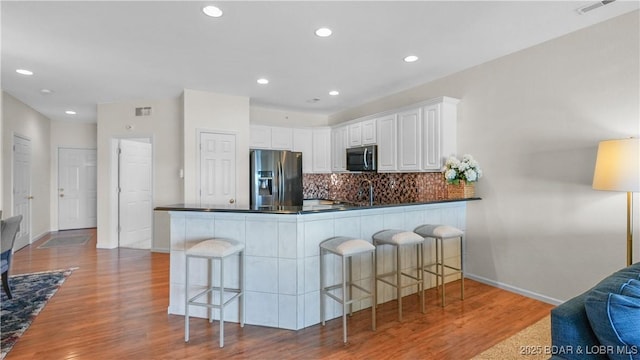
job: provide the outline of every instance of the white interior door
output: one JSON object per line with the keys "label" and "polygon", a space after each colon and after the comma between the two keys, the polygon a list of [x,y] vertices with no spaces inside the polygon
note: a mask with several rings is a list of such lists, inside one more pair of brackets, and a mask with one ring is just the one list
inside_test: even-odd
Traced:
{"label": "white interior door", "polygon": [[205,206],[212,205],[222,205],[235,207],[235,190],[236,138],[234,134],[211,133],[200,133],[200,203]]}
{"label": "white interior door", "polygon": [[120,227],[119,238],[119,246],[123,247],[143,249],[150,249],[152,238],[152,147],[151,143],[132,140],[120,140],[119,173],[119,223]]}
{"label": "white interior door", "polygon": [[97,158],[95,149],[79,149],[61,148],[58,152],[58,226],[59,230],[77,229],[96,227],[97,223],[97,187],[96,170]]}
{"label": "white interior door", "polygon": [[20,230],[16,236],[16,241],[14,247],[15,251],[30,244],[31,214],[31,143],[29,139],[14,135],[13,142],[14,140],[13,173],[13,216],[22,214],[23,218],[20,226]]}

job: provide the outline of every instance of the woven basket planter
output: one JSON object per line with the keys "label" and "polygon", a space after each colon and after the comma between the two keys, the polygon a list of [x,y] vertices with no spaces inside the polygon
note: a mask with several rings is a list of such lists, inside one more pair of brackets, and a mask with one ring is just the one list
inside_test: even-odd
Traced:
{"label": "woven basket planter", "polygon": [[458,185],[449,183],[448,182],[447,187],[448,198],[450,199],[471,198],[475,197],[475,183],[467,183],[461,179]]}

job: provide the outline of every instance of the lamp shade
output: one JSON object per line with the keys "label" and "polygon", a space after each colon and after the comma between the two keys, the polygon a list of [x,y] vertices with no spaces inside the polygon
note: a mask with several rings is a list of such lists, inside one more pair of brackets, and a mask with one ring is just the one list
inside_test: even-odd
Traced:
{"label": "lamp shade", "polygon": [[640,139],[632,138],[627,139],[613,140],[603,141],[599,143],[593,181],[593,189],[602,190],[632,192],[636,192],[640,191]]}

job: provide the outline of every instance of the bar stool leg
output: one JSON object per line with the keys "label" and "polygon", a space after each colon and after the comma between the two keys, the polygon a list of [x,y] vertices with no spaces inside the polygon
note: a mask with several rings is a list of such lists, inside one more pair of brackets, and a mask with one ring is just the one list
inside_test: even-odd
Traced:
{"label": "bar stool leg", "polygon": [[345,344],[347,341],[347,305],[347,273],[346,275],[347,265],[346,267],[347,258],[343,256],[342,257],[342,291],[343,299],[342,297],[343,313],[343,340]]}
{"label": "bar stool leg", "polygon": [[421,312],[425,314],[424,294],[423,261],[424,257],[423,252],[424,243],[416,245],[416,251],[417,257],[416,261],[417,267],[418,289],[419,300],[421,303]]}
{"label": "bar stool leg", "polygon": [[402,321],[402,289],[401,285],[402,267],[401,255],[400,248],[399,246],[395,246],[396,250],[397,266],[396,272],[397,280],[397,295],[399,315],[399,321]]}
{"label": "bar stool leg", "polygon": [[240,301],[239,305],[240,307],[239,311],[240,315],[241,327],[244,327],[245,319],[245,306],[246,302],[245,291],[245,273],[244,269],[245,265],[245,252],[244,250],[240,252],[240,257],[239,261],[240,269],[239,268],[240,275],[240,279],[239,277],[241,295],[240,296]]}
{"label": "bar stool leg", "polygon": [[443,240],[441,237],[440,240],[440,280],[442,284],[442,290],[441,294],[442,298],[442,307],[446,306],[445,305],[445,276],[444,255],[444,245]]}
{"label": "bar stool leg", "polygon": [[[207,285],[209,289],[212,289],[214,285],[215,273],[214,269],[215,263],[212,257],[207,260],[207,265],[209,269],[209,277],[207,281]],[[213,323],[213,308],[207,306],[207,315],[209,323]],[[207,295],[207,303],[213,305],[214,296],[213,291],[209,291]]]}
{"label": "bar stool leg", "polygon": [[185,260],[186,264],[185,287],[185,342],[189,342],[189,291],[188,293],[189,287],[189,256],[186,256]]}
{"label": "bar stool leg", "polygon": [[320,256],[319,260],[320,266],[320,317],[322,326],[326,325],[325,324],[325,312],[324,295],[325,289],[324,291],[325,286],[324,281],[324,267],[323,260],[324,252],[321,247],[320,252]]}
{"label": "bar stool leg", "polygon": [[221,306],[220,309],[220,340],[219,342],[221,349],[224,345],[224,289],[224,258],[220,258],[220,302]]}
{"label": "bar stool leg", "polygon": [[463,240],[463,236],[464,235],[460,236],[460,265],[461,295],[461,300],[464,300],[464,257]]}
{"label": "bar stool leg", "polygon": [[374,251],[370,253],[372,258],[371,262],[372,270],[370,289],[371,289],[372,301],[371,307],[372,311],[372,330],[376,330],[376,317],[377,297],[376,290],[377,292],[376,285],[377,281],[376,280],[376,252]]}

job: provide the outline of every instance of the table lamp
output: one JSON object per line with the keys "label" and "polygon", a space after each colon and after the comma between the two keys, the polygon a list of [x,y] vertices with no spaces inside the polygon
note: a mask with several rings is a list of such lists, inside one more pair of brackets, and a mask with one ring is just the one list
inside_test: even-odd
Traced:
{"label": "table lamp", "polygon": [[627,266],[632,264],[633,243],[632,216],[633,209],[632,200],[632,192],[636,192],[640,191],[640,139],[634,138],[600,141],[598,148],[593,180],[593,189],[599,190],[618,191],[627,192]]}

